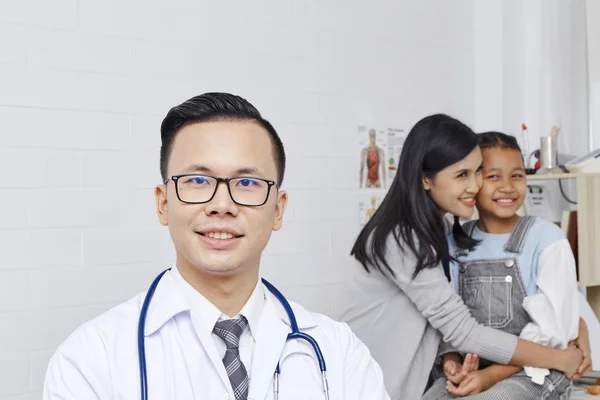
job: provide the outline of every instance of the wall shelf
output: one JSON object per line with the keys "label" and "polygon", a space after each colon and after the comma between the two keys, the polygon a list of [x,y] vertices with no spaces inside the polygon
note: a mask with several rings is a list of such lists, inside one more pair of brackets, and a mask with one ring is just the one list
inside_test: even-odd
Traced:
{"label": "wall shelf", "polygon": [[569,179],[575,179],[581,177],[600,177],[600,173],[558,173],[556,174],[527,175],[527,180],[548,180]]}

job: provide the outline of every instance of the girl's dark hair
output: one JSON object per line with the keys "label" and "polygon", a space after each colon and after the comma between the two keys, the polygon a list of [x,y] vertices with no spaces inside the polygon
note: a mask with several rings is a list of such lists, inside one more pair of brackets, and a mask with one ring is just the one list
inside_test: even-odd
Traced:
{"label": "girl's dark hair", "polygon": [[[391,233],[401,250],[405,253],[410,250],[415,256],[417,263],[413,278],[423,269],[438,266],[442,259],[451,259],[446,241],[443,217],[438,207],[423,187],[422,177],[434,178],[438,172],[466,157],[478,144],[478,137],[467,125],[443,113],[422,118],[410,131],[403,146],[398,165],[397,173],[386,196],[375,213],[360,233],[350,253],[369,271],[371,267],[385,274],[395,275],[385,258],[385,250],[387,238]],[[452,232],[459,248],[472,249],[478,242],[465,234],[456,216]]]}
{"label": "girl's dark hair", "polygon": [[511,149],[518,150],[521,154],[521,149],[515,137],[510,135],[505,134],[500,132],[491,131],[478,134],[479,142],[481,149],[486,149],[495,147],[499,147],[505,149]]}

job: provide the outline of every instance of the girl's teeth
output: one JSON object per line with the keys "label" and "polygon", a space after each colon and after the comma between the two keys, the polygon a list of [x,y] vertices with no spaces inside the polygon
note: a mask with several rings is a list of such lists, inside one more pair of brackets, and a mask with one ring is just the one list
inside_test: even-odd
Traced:
{"label": "girl's teeth", "polygon": [[497,202],[504,203],[511,203],[514,201],[511,199],[498,199]]}

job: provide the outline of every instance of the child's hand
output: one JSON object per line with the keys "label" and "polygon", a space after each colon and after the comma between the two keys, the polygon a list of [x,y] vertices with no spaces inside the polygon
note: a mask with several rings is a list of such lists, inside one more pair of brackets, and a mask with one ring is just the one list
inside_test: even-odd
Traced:
{"label": "child's hand", "polygon": [[462,397],[472,395],[483,392],[493,385],[492,381],[488,378],[485,369],[469,372],[458,386],[449,381],[447,383],[446,390],[455,397]]}
{"label": "child's hand", "polygon": [[443,369],[444,373],[449,381],[458,385],[463,378],[467,375],[465,374],[459,374],[461,370],[461,365],[459,361],[453,360],[449,360],[444,362]]}
{"label": "child's hand", "polygon": [[466,377],[469,372],[476,371],[479,365],[479,356],[469,353],[465,356],[464,363],[463,361],[458,353],[448,353],[443,356],[443,370],[448,380],[454,384],[458,385]]}
{"label": "child's hand", "polygon": [[477,354],[467,353],[464,360],[463,364],[462,369],[468,373],[476,371],[479,369],[479,358]]}
{"label": "child's hand", "polygon": [[589,335],[587,325],[584,320],[580,317],[579,333],[579,337],[568,344],[571,345],[575,345],[582,353],[583,357],[583,361],[579,367],[577,373],[571,378],[574,380],[578,379],[583,375],[590,371],[591,371],[592,367],[590,349]]}

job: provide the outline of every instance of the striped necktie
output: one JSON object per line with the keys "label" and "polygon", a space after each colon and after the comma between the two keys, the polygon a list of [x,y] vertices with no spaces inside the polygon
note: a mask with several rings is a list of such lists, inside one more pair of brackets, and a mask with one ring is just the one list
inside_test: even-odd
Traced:
{"label": "striped necktie", "polygon": [[231,384],[235,396],[235,400],[247,400],[249,388],[249,378],[245,367],[240,358],[239,349],[239,343],[241,335],[248,323],[245,317],[241,316],[238,318],[225,320],[217,322],[214,328],[213,332],[225,342],[226,346],[226,350],[223,362]]}

